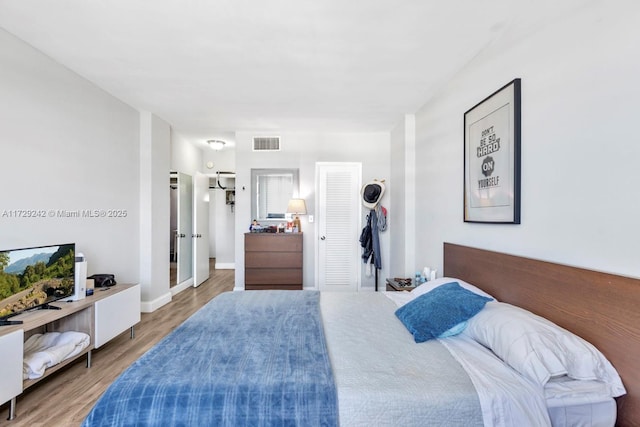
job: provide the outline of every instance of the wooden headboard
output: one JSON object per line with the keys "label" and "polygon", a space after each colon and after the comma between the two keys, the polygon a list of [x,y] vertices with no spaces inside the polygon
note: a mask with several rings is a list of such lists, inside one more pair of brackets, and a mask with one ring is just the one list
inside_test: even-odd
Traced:
{"label": "wooden headboard", "polygon": [[491,294],[501,301],[519,306],[548,319],[592,343],[608,358],[619,373],[628,394],[618,399],[618,419],[616,426],[640,426],[640,280],[621,276],[516,256],[448,243],[444,243],[444,275],[461,279],[471,283]]}

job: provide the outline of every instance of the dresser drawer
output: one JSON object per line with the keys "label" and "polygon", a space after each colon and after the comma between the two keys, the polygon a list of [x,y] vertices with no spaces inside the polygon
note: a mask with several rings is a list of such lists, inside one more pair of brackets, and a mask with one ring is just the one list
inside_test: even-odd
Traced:
{"label": "dresser drawer", "polygon": [[302,252],[245,252],[245,268],[299,268],[302,264]]}
{"label": "dresser drawer", "polygon": [[271,284],[265,285],[259,284],[261,285],[253,285],[245,284],[245,290],[250,291],[273,290],[303,290],[302,285],[299,284],[295,285],[286,285],[282,284],[276,285]]}
{"label": "dresser drawer", "polygon": [[250,285],[269,284],[276,285],[280,284],[285,285],[302,285],[302,269],[298,268],[265,269],[262,268],[254,268],[250,269],[247,269],[245,273],[245,284]]}
{"label": "dresser drawer", "polygon": [[245,252],[302,252],[302,233],[298,233],[294,234],[290,233],[281,233],[277,234],[269,233],[247,233],[245,236]]}

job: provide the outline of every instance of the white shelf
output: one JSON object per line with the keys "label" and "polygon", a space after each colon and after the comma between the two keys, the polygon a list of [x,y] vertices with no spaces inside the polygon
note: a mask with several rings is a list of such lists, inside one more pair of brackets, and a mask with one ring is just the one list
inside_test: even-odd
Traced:
{"label": "white shelf", "polygon": [[[0,405],[11,400],[10,419],[15,416],[15,398],[26,389],[81,357],[87,354],[87,367],[90,366],[91,350],[101,346],[116,336],[130,328],[140,321],[140,284],[130,285],[119,284],[106,290],[96,289],[93,295],[77,301],[66,302],[58,301],[51,304],[60,307],[60,310],[37,310],[16,315],[10,320],[21,320],[23,324],[4,326],[0,327],[0,346],[3,350],[3,361],[0,365],[0,376],[2,383],[0,390]],[[35,333],[77,331],[86,333],[92,338],[89,346],[80,354],[46,370],[40,379],[23,380],[24,341]]]}

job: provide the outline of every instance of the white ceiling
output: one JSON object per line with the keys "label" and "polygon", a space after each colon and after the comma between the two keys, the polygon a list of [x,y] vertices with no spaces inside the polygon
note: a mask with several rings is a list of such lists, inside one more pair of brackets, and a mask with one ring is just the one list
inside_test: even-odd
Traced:
{"label": "white ceiling", "polygon": [[391,130],[405,114],[415,112],[446,81],[485,48],[507,31],[532,29],[584,0],[559,2],[548,0],[142,0],[0,0],[0,26],[135,108],[152,112],[167,121],[176,132],[190,139],[229,138],[237,130],[273,130],[350,132]]}

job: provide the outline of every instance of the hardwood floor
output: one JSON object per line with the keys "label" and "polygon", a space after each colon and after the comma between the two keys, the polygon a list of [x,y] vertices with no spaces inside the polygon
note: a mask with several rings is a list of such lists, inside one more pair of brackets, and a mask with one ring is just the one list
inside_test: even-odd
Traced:
{"label": "hardwood floor", "polygon": [[135,336],[132,340],[128,331],[120,335],[99,349],[92,352],[92,368],[86,369],[86,358],[81,358],[75,363],[59,371],[27,390],[17,398],[16,418],[12,421],[7,420],[9,413],[9,403],[0,406],[0,426],[14,427],[59,426],[70,427],[79,426],[99,397],[121,372],[157,342],[214,297],[223,292],[234,290],[234,270],[212,270],[210,278],[197,288],[189,288],[174,296],[172,302],[151,313],[143,313],[139,324],[135,326]]}

